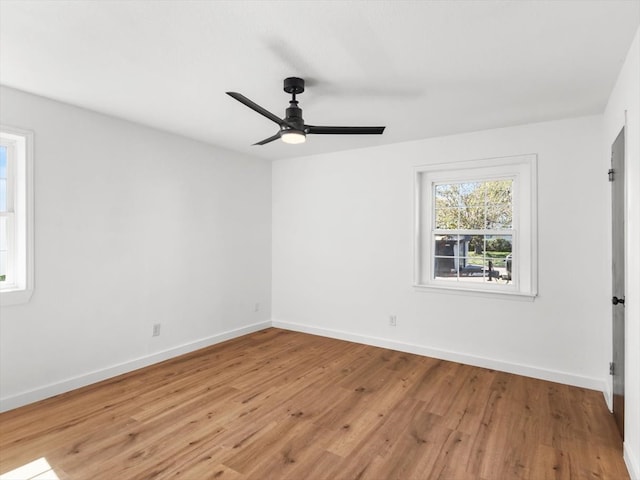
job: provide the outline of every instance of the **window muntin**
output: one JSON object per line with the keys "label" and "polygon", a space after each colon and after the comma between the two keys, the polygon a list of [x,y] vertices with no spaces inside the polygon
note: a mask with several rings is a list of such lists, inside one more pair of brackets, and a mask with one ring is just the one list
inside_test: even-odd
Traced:
{"label": "window muntin", "polygon": [[536,155],[518,156],[457,163],[429,165],[416,168],[416,254],[415,283],[416,287],[485,292],[532,297],[537,294],[536,221]]}

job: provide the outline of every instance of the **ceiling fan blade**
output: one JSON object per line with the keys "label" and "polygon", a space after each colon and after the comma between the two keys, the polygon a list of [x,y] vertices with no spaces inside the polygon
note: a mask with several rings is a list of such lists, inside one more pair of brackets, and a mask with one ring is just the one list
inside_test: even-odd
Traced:
{"label": "ceiling fan blade", "polygon": [[274,135],[261,141],[254,144],[252,145],[263,145],[279,139],[280,137],[280,133],[278,133]]}
{"label": "ceiling fan blade", "polygon": [[305,130],[310,134],[383,134],[385,127],[360,127],[338,126],[317,126],[305,125]]}
{"label": "ceiling fan blade", "polygon": [[236,92],[225,92],[230,96],[253,110],[271,120],[279,125],[287,125],[286,122],[264,108],[249,99],[241,94]]}

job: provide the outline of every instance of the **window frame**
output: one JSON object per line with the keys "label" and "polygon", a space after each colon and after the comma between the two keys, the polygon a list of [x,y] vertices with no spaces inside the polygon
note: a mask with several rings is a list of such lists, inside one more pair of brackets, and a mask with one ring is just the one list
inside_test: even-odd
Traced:
{"label": "window frame", "polygon": [[7,277],[8,283],[0,282],[0,306],[6,306],[20,304],[28,302],[32,296],[34,284],[34,178],[33,132],[5,125],[0,125],[0,143],[7,148],[7,212],[0,214],[7,218],[7,241],[8,253]]}
{"label": "window frame", "polygon": [[[418,291],[438,291],[448,293],[474,294],[491,297],[502,296],[531,300],[537,296],[537,154],[522,155],[467,161],[422,165],[414,168],[414,203],[415,225],[414,248],[414,289]],[[512,228],[504,233],[512,236],[512,281],[508,284],[489,284],[459,281],[437,279],[434,274],[435,242],[434,237],[440,229],[435,229],[434,208],[434,195],[435,185],[445,183],[478,182],[511,178],[513,182],[512,197],[513,217]],[[492,229],[477,230],[482,235],[496,235]]]}

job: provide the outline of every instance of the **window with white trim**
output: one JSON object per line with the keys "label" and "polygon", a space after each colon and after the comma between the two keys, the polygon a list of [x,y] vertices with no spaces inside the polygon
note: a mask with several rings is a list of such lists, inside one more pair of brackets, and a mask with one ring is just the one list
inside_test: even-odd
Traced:
{"label": "window with white trim", "polygon": [[421,166],[416,169],[416,212],[415,287],[427,289],[443,289],[453,291],[468,291],[529,297],[534,297],[537,293],[536,159],[535,155],[518,156],[454,163]]}
{"label": "window with white trim", "polygon": [[27,302],[32,294],[33,285],[33,134],[29,132],[0,125],[0,301],[3,306]]}

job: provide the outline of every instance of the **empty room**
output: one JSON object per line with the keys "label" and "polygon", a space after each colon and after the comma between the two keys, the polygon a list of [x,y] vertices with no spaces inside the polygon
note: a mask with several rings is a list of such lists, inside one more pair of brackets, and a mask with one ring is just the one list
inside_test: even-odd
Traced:
{"label": "empty room", "polygon": [[640,479],[640,0],[306,0],[0,0],[0,480],[290,479],[295,480]]}

